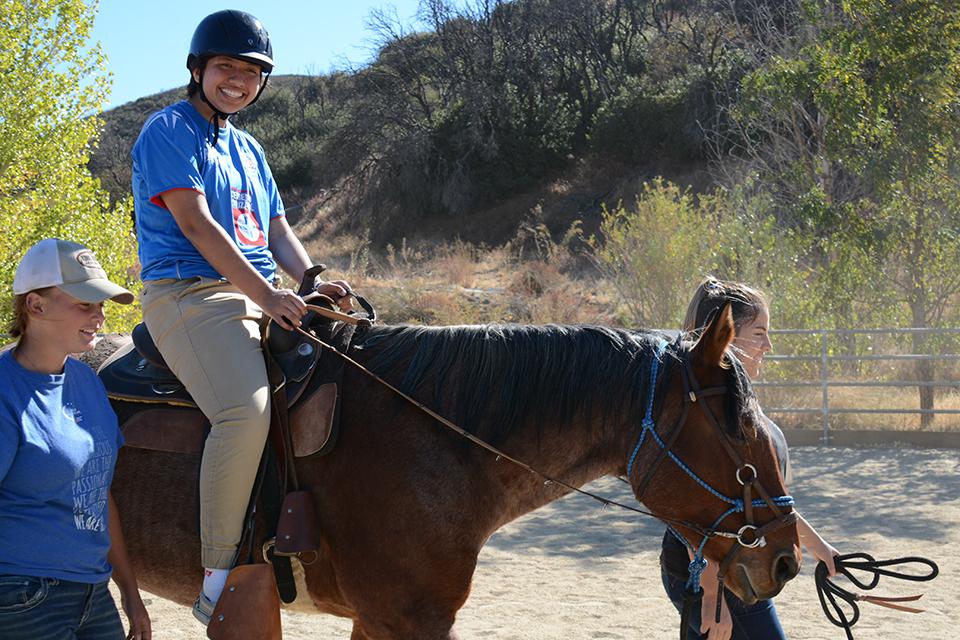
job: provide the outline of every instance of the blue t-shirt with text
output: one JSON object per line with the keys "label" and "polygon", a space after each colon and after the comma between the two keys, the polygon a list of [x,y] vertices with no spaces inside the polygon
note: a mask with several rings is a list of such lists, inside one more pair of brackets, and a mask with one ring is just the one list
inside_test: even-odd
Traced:
{"label": "blue t-shirt with text", "polygon": [[118,450],[124,441],[101,381],[88,366],[68,357],[62,374],[41,374],[25,369],[15,360],[12,349],[0,354],[0,380],[4,380],[4,390],[0,397],[0,574],[55,578],[82,583],[98,583],[110,578],[111,567],[107,560],[110,543],[108,527],[108,497]]}
{"label": "blue t-shirt with text", "polygon": [[164,193],[176,190],[192,190],[204,195],[212,217],[224,230],[245,257],[264,278],[272,280],[276,271],[276,263],[268,246],[270,220],[284,215],[283,203],[261,147],[253,137],[229,123],[218,130],[218,140],[214,147],[212,126],[189,101],[180,101],[148,117],[131,152],[133,162],[132,181],[142,280],[183,279],[199,276],[218,278],[222,277],[184,235],[161,198]]}

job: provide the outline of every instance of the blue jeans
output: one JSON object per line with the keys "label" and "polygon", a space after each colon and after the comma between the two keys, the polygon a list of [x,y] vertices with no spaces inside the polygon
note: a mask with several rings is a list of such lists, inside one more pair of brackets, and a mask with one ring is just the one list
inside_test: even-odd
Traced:
{"label": "blue jeans", "polygon": [[53,578],[39,578],[27,576],[0,575],[0,637],[4,640],[124,640],[125,636],[116,606],[105,582],[94,584],[88,584],[66,581]]}
{"label": "blue jeans", "polygon": [[[782,628],[772,600],[763,600],[751,605],[747,605],[729,591],[724,589],[725,605],[729,608],[733,623],[732,640],[787,640]],[[679,612],[682,611],[685,580],[671,575],[661,568],[661,574],[664,587],[670,599]],[[687,640],[700,640],[701,610],[697,608],[692,613],[686,635]]]}

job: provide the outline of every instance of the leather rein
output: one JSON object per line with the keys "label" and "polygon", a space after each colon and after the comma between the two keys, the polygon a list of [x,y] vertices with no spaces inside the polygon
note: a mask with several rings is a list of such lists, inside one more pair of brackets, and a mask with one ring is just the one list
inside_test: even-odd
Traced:
{"label": "leather rein", "polygon": [[[642,422],[641,436],[628,462],[626,475],[629,480],[632,465],[649,431],[661,447],[657,459],[648,469],[635,494],[639,503],[662,459],[669,456],[711,493],[732,506],[709,527],[657,514],[602,497],[544,473],[494,447],[413,398],[345,354],[328,345],[300,327],[296,327],[297,331],[326,349],[332,352],[462,437],[496,455],[498,460],[505,459],[544,479],[546,484],[554,484],[594,499],[605,506],[613,506],[656,518],[668,524],[684,527],[702,536],[702,541],[691,564],[691,579],[686,586],[695,596],[703,596],[698,580],[706,563],[701,552],[708,540],[715,537],[733,538],[737,541],[721,563],[718,574],[719,587],[717,592],[716,617],[719,622],[725,574],[741,549],[761,547],[766,544],[765,535],[797,522],[797,512],[783,512],[780,507],[793,507],[793,498],[786,495],[773,500],[760,483],[755,466],[744,462],[708,405],[697,399],[729,393],[725,386],[701,388],[687,356],[680,357],[683,364],[684,404],[681,417],[671,433],[669,446],[663,443],[656,431],[652,413],[661,358],[667,346],[667,341],[660,341],[651,360],[650,384],[646,416]],[[716,491],[697,476],[671,451],[687,421],[690,406],[698,405],[719,435],[725,451],[736,466],[736,479],[743,487],[743,499],[731,499]],[[744,511],[746,524],[736,532],[724,531],[718,528],[727,515]],[[769,507],[776,517],[758,528],[754,523],[754,507]],[[323,309],[325,317],[357,323],[357,317]],[[685,631],[692,599],[687,599],[681,618],[681,640],[685,637]],[[308,311],[319,311],[323,308],[307,304]],[[752,498],[754,489],[761,499]],[[692,549],[691,544],[681,537],[685,544]]]}

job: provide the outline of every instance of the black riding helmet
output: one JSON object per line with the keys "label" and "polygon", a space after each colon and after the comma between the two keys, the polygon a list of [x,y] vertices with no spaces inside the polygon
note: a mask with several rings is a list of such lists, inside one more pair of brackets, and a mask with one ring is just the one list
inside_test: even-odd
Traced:
{"label": "black riding helmet", "polygon": [[191,72],[199,66],[200,72],[199,90],[201,99],[214,110],[215,115],[225,119],[235,113],[222,113],[208,100],[203,91],[202,84],[203,69],[207,60],[213,56],[222,55],[240,59],[257,65],[262,69],[264,77],[257,95],[250,104],[254,103],[260,97],[274,67],[272,46],[268,32],[255,16],[239,10],[222,10],[209,15],[198,24],[192,38],[186,65]]}

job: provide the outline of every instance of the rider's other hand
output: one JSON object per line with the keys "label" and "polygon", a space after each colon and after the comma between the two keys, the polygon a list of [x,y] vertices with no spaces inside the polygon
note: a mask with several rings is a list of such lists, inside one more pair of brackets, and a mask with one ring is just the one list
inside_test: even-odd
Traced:
{"label": "rider's other hand", "polygon": [[261,308],[265,314],[278,323],[283,329],[291,330],[298,326],[301,318],[306,311],[306,305],[300,296],[290,289],[276,289],[271,291],[266,299],[260,303]]}
{"label": "rider's other hand", "polygon": [[316,291],[329,297],[334,300],[340,309],[345,312],[353,311],[352,292],[350,285],[346,281],[340,280],[332,281],[324,282],[317,286]]}

